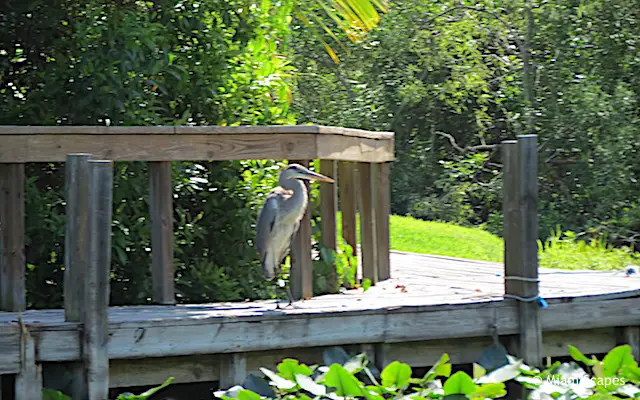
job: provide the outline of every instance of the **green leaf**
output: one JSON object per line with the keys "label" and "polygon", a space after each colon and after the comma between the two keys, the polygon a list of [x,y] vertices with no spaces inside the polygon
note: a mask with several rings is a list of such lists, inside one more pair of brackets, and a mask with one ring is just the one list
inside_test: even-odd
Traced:
{"label": "green leaf", "polygon": [[438,376],[449,377],[451,373],[452,365],[447,363],[450,359],[446,353],[441,356],[441,357],[431,368],[425,375],[422,379],[423,383],[433,382]]}
{"label": "green leaf", "polygon": [[[166,387],[174,380],[174,377],[170,377],[161,385],[157,387],[150,389],[139,395],[130,396],[125,398],[127,400],[145,400],[152,396],[154,394]],[[118,399],[120,398],[119,396]]]}
{"label": "green leaf", "polygon": [[486,375],[486,369],[484,368],[480,365],[476,363],[473,363],[473,378],[475,379],[473,380],[478,379]]}
{"label": "green leaf", "polygon": [[51,389],[46,388],[42,389],[42,400],[72,400],[71,397],[67,396],[61,392]]}
{"label": "green leaf", "polygon": [[325,385],[317,384],[313,379],[306,375],[300,374],[296,374],[295,377],[296,381],[301,388],[311,393],[315,396],[322,396],[326,395],[327,391]]}
{"label": "green leaf", "polygon": [[605,356],[602,362],[604,367],[603,372],[605,376],[613,377],[618,375],[625,366],[633,366],[637,367],[637,363],[633,358],[631,346],[627,345],[622,345],[614,348]]}
{"label": "green leaf", "polygon": [[385,367],[381,373],[382,383],[383,386],[388,387],[404,388],[408,386],[411,376],[412,372],[411,367],[407,364],[395,361]]}
{"label": "green leaf", "polygon": [[476,390],[471,396],[473,398],[480,398],[484,399],[487,398],[498,398],[506,396],[507,393],[506,388],[504,383],[489,383],[487,384],[479,385]]}
{"label": "green leaf", "polygon": [[616,392],[625,396],[632,398],[636,398],[640,397],[640,388],[634,385],[628,384],[626,384],[616,389]]}
{"label": "green leaf", "polygon": [[326,385],[335,388],[337,396],[363,396],[363,384],[350,373],[342,366],[338,364],[332,364],[322,381]]}
{"label": "green leaf", "polygon": [[309,376],[312,374],[311,369],[307,366],[303,364],[300,364],[298,360],[288,358],[283,360],[278,364],[277,368],[280,376],[286,379],[291,380],[295,380],[295,375],[298,374]]}
{"label": "green leaf", "polygon": [[363,292],[365,292],[370,288],[372,284],[370,279],[366,278],[363,281],[362,285],[363,289]]}
{"label": "green leaf", "polygon": [[458,371],[458,372],[449,377],[443,386],[444,391],[445,395],[453,395],[457,394],[466,395],[471,394],[475,392],[477,387],[473,380],[469,375],[462,371]]}
{"label": "green leaf", "polygon": [[344,364],[344,368],[351,373],[355,374],[359,372],[366,367],[368,361],[365,353],[362,353],[355,356],[350,359]]}
{"label": "green leaf", "polygon": [[283,378],[279,376],[273,372],[263,367],[260,367],[261,372],[262,372],[270,379],[271,383],[279,389],[284,390],[289,390],[295,388],[296,384],[290,380]]}
{"label": "green leaf", "polygon": [[595,361],[586,357],[583,353],[579,351],[576,347],[569,345],[568,347],[571,357],[576,361],[581,362],[587,365],[592,366],[594,365],[599,361],[595,360]]}
{"label": "green leaf", "polygon": [[261,396],[258,394],[252,391],[248,390],[242,390],[238,392],[237,397],[238,400],[260,400]]}

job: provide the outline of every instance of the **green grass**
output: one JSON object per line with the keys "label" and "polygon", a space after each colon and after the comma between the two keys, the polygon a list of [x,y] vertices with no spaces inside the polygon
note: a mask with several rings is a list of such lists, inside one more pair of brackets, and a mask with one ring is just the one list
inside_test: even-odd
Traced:
{"label": "green grass", "polygon": [[[392,250],[454,257],[499,262],[503,260],[503,243],[502,239],[488,232],[478,228],[468,228],[449,223],[425,221],[406,216],[391,215],[390,220],[390,244]],[[341,235],[341,216],[337,215],[338,234]],[[358,243],[360,242],[359,218],[357,225]]]}
{"label": "green grass", "polygon": [[[390,220],[390,242],[392,250],[498,262],[503,262],[503,240],[499,237],[481,229],[464,227],[449,223],[425,221],[406,216],[391,215]],[[563,269],[618,270],[632,264],[640,264],[640,256],[627,248],[614,248],[606,244],[604,240],[596,240],[588,242],[579,239],[571,232],[556,231],[550,239],[540,243],[539,263],[541,267]],[[341,235],[341,215],[338,214],[338,234]],[[358,241],[360,243],[359,223],[357,223]]]}

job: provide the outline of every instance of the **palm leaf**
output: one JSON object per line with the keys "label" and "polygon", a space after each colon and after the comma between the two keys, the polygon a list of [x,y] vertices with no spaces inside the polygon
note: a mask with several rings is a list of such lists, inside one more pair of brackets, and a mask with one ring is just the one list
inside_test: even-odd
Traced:
{"label": "palm leaf", "polygon": [[[388,0],[312,0],[307,2],[299,2],[297,5],[298,9],[296,13],[304,24],[311,26],[311,20],[321,27],[334,41],[344,48],[344,47],[336,35],[315,13],[315,9],[319,8],[324,12],[329,19],[333,21],[338,29],[344,32],[353,43],[359,43],[380,22],[380,13],[387,13]],[[325,48],[335,63],[339,62],[336,52],[321,38],[319,33],[316,33]]]}

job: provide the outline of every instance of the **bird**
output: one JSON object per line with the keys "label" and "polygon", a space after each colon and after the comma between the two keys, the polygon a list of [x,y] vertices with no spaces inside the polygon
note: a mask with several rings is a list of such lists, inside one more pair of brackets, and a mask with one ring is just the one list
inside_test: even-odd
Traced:
{"label": "bird", "polygon": [[[302,165],[294,163],[289,165],[281,171],[278,181],[278,186],[271,190],[267,196],[258,217],[256,229],[256,244],[265,278],[270,281],[274,279],[280,270],[283,261],[289,252],[293,238],[300,226],[301,219],[304,215],[308,205],[308,193],[306,185],[302,180],[316,180],[331,183],[336,182],[331,178],[312,171]],[[289,302],[287,306],[293,305],[293,298],[289,286],[285,285]],[[280,309],[278,301],[275,308]]]}

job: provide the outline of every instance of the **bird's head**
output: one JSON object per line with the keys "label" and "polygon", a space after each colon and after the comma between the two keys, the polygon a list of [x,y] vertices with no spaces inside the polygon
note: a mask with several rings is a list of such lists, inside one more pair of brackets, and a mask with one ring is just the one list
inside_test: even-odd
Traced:
{"label": "bird's head", "polygon": [[330,183],[334,183],[334,180],[324,175],[314,172],[303,166],[299,164],[291,164],[285,168],[281,174],[280,180],[291,179],[316,180]]}

